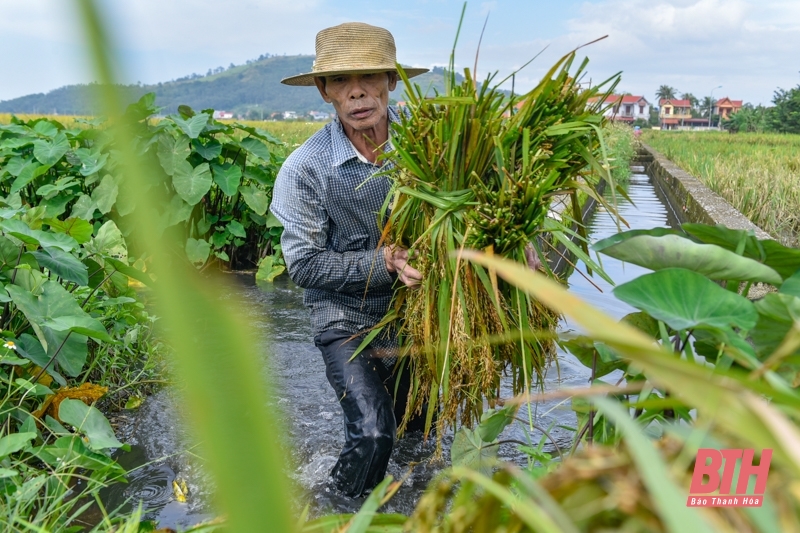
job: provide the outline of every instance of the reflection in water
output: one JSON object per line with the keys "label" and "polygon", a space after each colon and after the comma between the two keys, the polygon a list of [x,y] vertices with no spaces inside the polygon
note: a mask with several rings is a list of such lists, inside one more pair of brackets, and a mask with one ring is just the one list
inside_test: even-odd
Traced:
{"label": "reflection in water", "polygon": [[[363,501],[338,496],[327,488],[326,482],[343,442],[341,413],[332,390],[327,382],[320,354],[314,346],[307,313],[302,304],[302,292],[285,276],[277,278],[274,284],[254,285],[252,274],[235,274],[241,283],[243,297],[249,304],[245,311],[263,344],[267,373],[277,394],[273,406],[280,410],[286,423],[286,456],[291,458],[291,475],[306,492],[299,505],[310,503],[314,511],[354,512]],[[149,397],[137,415],[129,441],[137,444],[131,452],[120,456],[123,465],[139,465],[156,458],[171,457],[136,470],[130,477],[130,484],[110,488],[104,496],[105,501],[118,505],[127,499],[141,500],[149,518],[158,519],[164,528],[195,523],[206,516],[210,483],[194,460],[189,460],[187,455],[173,455],[176,451],[189,449],[191,444],[176,420],[178,410],[169,390]],[[417,434],[398,442],[388,472],[396,478],[404,477],[413,465],[413,470],[403,487],[382,511],[410,513],[426,484],[445,464],[428,461],[434,450],[430,443],[423,443]],[[627,191],[636,206],[617,198],[619,212],[633,230],[669,225],[666,208],[657,198],[646,175],[634,174]],[[591,279],[604,291],[600,292],[575,272],[569,279],[571,291],[617,318],[632,310],[612,296],[610,286],[596,276]],[[562,353],[558,364],[550,367],[545,385],[548,390],[587,386],[590,371],[571,356]],[[535,423],[543,429],[555,424],[575,426],[575,417],[567,402],[554,400],[530,406]],[[601,208],[592,218],[588,231],[594,241],[618,232],[616,222]],[[603,267],[618,284],[646,272],[641,268],[603,257]],[[176,473],[188,481],[191,492],[188,504],[172,502],[171,483]],[[525,461],[524,457],[511,444],[500,448],[500,456],[508,460]],[[572,435],[569,430],[554,427],[551,433],[560,446],[568,446]],[[507,430],[501,438],[528,439],[520,423]],[[452,434],[444,435],[444,456],[448,457]],[[542,435],[534,430],[531,437],[536,443]],[[572,327],[566,322],[562,328],[569,331]],[[554,448],[548,443],[546,450]]]}

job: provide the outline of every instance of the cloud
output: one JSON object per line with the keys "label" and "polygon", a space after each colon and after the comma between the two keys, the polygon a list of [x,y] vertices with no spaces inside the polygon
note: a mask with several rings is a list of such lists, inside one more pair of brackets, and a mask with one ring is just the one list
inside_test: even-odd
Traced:
{"label": "cloud", "polygon": [[742,0],[686,0],[669,2],[662,0],[609,0],[604,2],[584,4],[578,16],[568,22],[569,33],[564,40],[575,43],[605,34],[610,35],[607,40],[592,47],[587,51],[595,62],[593,68],[610,74],[615,67],[623,70],[623,88],[651,98],[656,88],[662,84],[674,85],[682,92],[690,92],[699,96],[708,94],[712,86],[723,85],[721,93],[756,103],[768,103],[776,86],[793,86],[797,84],[798,54],[800,47],[800,7],[797,3],[775,2],[750,2]]}

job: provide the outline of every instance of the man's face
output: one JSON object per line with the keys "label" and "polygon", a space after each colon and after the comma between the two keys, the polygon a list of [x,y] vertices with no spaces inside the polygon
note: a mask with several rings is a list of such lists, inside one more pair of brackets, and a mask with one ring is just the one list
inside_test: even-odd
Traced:
{"label": "man's face", "polygon": [[315,82],[324,100],[333,105],[341,121],[357,131],[368,130],[375,127],[387,117],[387,110],[390,91],[395,89],[397,82],[397,76],[395,72],[381,72],[365,74],[345,74],[325,77],[324,82],[322,78],[315,78]]}

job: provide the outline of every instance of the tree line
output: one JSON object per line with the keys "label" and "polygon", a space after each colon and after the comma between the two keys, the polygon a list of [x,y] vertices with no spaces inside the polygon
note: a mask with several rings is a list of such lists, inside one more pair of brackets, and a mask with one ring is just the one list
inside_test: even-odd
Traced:
{"label": "tree line", "polygon": [[[722,121],[722,126],[729,131],[792,133],[800,134],[800,83],[797,87],[786,90],[781,88],[776,89],[772,100],[773,106],[754,105],[746,102],[739,111],[731,115],[729,119]],[[716,102],[710,95],[699,99],[691,93],[680,93],[680,98],[690,102],[692,116],[697,118],[708,117]],[[675,88],[667,85],[661,85],[656,92],[656,100],[678,98],[679,91]]]}

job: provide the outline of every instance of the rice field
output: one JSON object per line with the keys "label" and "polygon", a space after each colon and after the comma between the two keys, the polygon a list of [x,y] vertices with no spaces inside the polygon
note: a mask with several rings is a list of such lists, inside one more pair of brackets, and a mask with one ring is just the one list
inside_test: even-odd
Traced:
{"label": "rice field", "polygon": [[787,245],[800,246],[800,136],[788,134],[741,133],[733,135],[725,132],[674,132],[646,131],[642,139],[723,197],[753,222]]}

